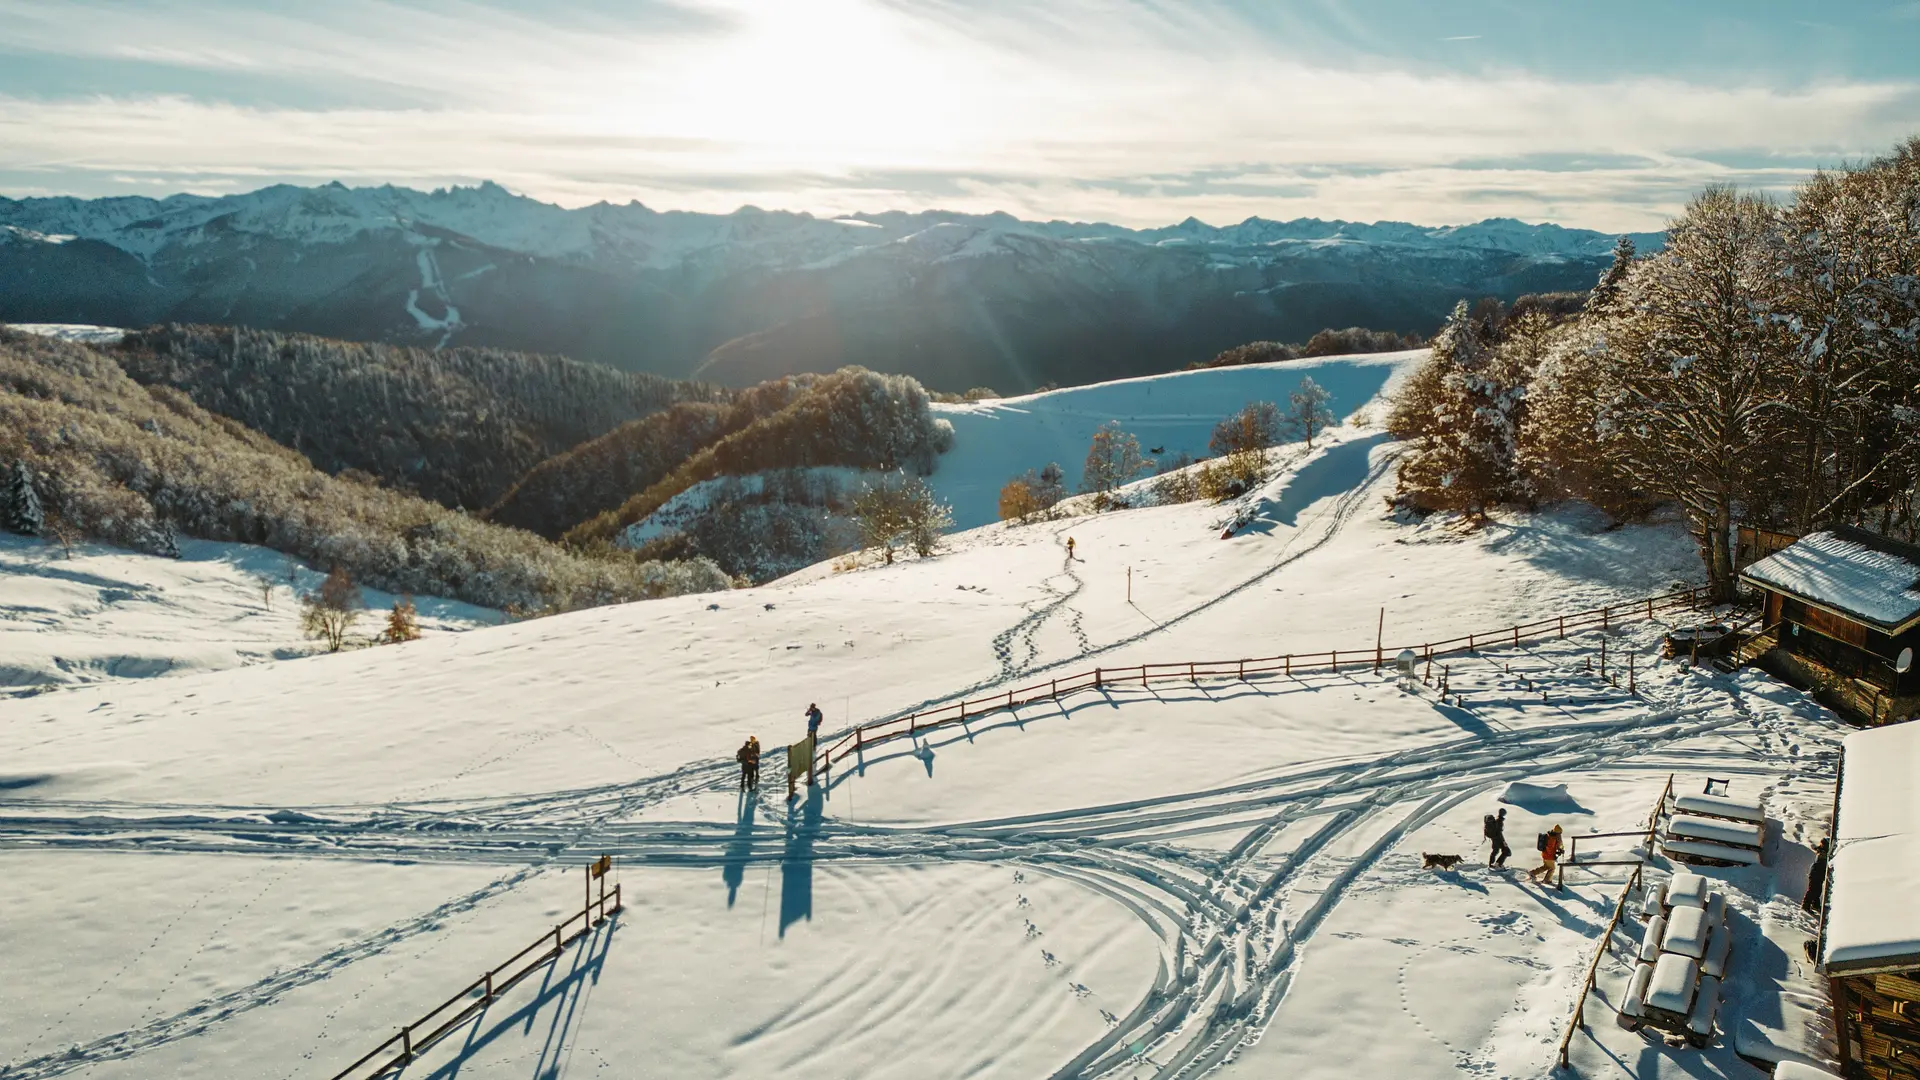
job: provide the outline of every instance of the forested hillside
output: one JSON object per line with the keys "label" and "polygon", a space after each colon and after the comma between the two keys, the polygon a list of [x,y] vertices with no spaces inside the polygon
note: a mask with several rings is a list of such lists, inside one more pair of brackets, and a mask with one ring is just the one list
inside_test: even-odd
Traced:
{"label": "forested hillside", "polygon": [[699,483],[727,476],[742,477],[765,471],[831,466],[930,473],[936,456],[951,446],[951,426],[931,416],[928,392],[914,379],[848,368],[817,380],[784,408],[728,435],[687,459],[669,474],[619,505],[578,525],[567,534],[568,541],[582,545],[615,541],[623,530],[665,506],[669,500]]}
{"label": "forested hillside", "polygon": [[227,416],[306,455],[316,467],[335,475],[351,468],[448,506],[478,509],[493,504],[516,479],[547,458],[679,402],[723,402],[729,395],[716,387],[615,370],[562,357],[466,347],[434,350],[229,327],[165,325],[129,334],[114,353],[128,374],[141,383],[177,388],[208,410]]}
{"label": "forested hillside", "polygon": [[1798,533],[1837,521],[1908,539],[1920,538],[1920,137],[1877,161],[1811,178],[1783,205],[1721,186],[1704,190],[1670,226],[1664,251],[1640,256],[1626,240],[1579,315],[1559,320],[1550,312],[1476,316],[1462,303],[1435,339],[1431,361],[1410,380],[1391,420],[1393,432],[1416,443],[1401,470],[1401,498],[1411,506],[1481,513],[1497,503],[1580,496],[1624,516],[1661,502],[1679,504],[1698,538],[1713,584],[1725,594],[1732,586],[1731,531],[1738,520]]}
{"label": "forested hillside", "polygon": [[703,448],[787,407],[820,378],[813,375],[777,379],[737,393],[729,403],[685,402],[622,426],[541,462],[517,482],[484,516],[489,520],[529,530],[554,539],[595,515],[617,508],[630,497],[649,488]]}
{"label": "forested hillside", "polygon": [[[709,562],[643,563],[629,557],[587,558],[523,531],[487,524],[429,501],[360,480],[327,476],[303,456],[234,420],[212,413],[172,386],[141,386],[112,357],[87,346],[0,330],[0,528],[63,542],[85,536],[160,555],[174,554],[177,535],[264,545],[296,556],[315,566],[343,568],[356,579],[390,592],[440,595],[494,608],[552,610],[727,587],[730,580]],[[310,415],[338,415],[349,433],[364,429],[322,403]],[[285,415],[304,415],[284,398],[277,407]]]}

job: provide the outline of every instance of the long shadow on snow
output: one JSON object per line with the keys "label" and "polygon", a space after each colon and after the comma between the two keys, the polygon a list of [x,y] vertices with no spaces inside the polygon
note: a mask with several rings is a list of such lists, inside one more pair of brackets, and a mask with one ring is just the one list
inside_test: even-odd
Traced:
{"label": "long shadow on snow", "polygon": [[789,809],[785,849],[781,857],[781,896],[779,934],[783,939],[788,926],[803,919],[810,921],[813,908],[814,845],[821,827],[826,786],[822,784],[809,787],[804,800],[797,809]]}
{"label": "long shadow on snow", "polygon": [[[549,964],[535,997],[507,1015],[495,1017],[489,1009],[477,1014],[457,1055],[426,1076],[426,1080],[453,1080],[477,1052],[502,1039],[513,1036],[530,1037],[543,1010],[555,1006],[532,1077],[541,1080],[559,1076],[562,1065],[559,1056],[574,1028],[579,1024],[585,992],[600,979],[618,914],[594,932],[593,940],[573,953],[571,966],[563,976],[554,978],[560,963]],[[394,1075],[405,1076],[405,1068]]]}
{"label": "long shadow on snow", "polygon": [[1242,534],[1270,534],[1277,526],[1296,527],[1299,516],[1305,509],[1323,499],[1351,492],[1366,482],[1372,471],[1370,457],[1373,450],[1388,441],[1390,436],[1383,432],[1335,445],[1299,469],[1285,486],[1276,500],[1264,500],[1256,506],[1247,525],[1238,532]]}

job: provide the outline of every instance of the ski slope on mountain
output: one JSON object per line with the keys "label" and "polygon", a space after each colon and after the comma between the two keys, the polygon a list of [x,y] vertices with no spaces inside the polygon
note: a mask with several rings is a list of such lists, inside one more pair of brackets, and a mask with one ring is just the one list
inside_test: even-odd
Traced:
{"label": "ski slope on mountain", "polygon": [[[1674,523],[1619,527],[1574,511],[1510,516],[1470,533],[1385,513],[1399,447],[1365,422],[1381,405],[1360,400],[1316,447],[1276,450],[1277,475],[1235,505],[1183,504],[956,533],[938,557],[843,571],[821,565],[758,589],[602,608],[383,648],[175,678],[79,687],[0,703],[0,945],[14,978],[0,982],[0,1062],[16,1077],[329,1076],[580,908],[584,863],[612,853],[628,910],[425,1053],[405,1075],[471,1078],[648,1074],[694,1077],[1542,1075],[1621,877],[1570,877],[1564,894],[1475,868],[1421,871],[1421,850],[1476,856],[1479,820],[1513,781],[1566,785],[1567,802],[1513,804],[1514,847],[1553,820],[1577,832],[1635,827],[1671,772],[1724,776],[1781,804],[1830,797],[1835,724],[1793,690],[1657,660],[1657,626],[1627,623],[1608,639],[1613,664],[1636,657],[1634,693],[1590,671],[1597,634],[1485,650],[1444,663],[1450,699],[1367,664],[1273,678],[1113,686],[870,748],[787,804],[776,765],[810,701],[827,713],[826,731],[1100,666],[1304,652],[1414,643],[1650,594],[1699,576],[1690,539]],[[1698,1054],[1601,1036],[1580,1046],[1582,1075],[1756,1077],[1724,1044]],[[1728,880],[1757,918],[1805,851],[1797,822],[1778,841],[1775,878]],[[988,415],[1002,442],[1044,447],[1061,413],[1012,406]],[[769,748],[760,795],[741,797],[731,752],[751,733]],[[1250,390],[1236,383],[1166,414],[1224,417]]]}

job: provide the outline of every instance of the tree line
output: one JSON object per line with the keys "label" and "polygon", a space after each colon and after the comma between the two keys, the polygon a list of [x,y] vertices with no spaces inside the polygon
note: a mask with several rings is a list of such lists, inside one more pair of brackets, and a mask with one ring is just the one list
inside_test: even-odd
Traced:
{"label": "tree line", "polygon": [[1400,467],[1398,498],[1408,506],[1483,515],[1494,505],[1578,497],[1628,519],[1662,504],[1678,505],[1699,544],[1713,589],[1725,597],[1733,588],[1732,532],[1739,521],[1799,533],[1832,523],[1846,523],[1905,540],[1920,540],[1920,137],[1871,162],[1815,174],[1782,203],[1720,185],[1701,191],[1669,226],[1664,250],[1642,256],[1623,237],[1613,261],[1576,315],[1531,311],[1494,319],[1460,304],[1434,339],[1431,359],[1414,373],[1396,403],[1389,429],[1413,444]]}

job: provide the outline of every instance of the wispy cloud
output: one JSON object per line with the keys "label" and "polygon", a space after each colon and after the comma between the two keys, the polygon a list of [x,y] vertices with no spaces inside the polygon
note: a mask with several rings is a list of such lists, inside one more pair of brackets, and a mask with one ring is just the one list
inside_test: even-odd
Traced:
{"label": "wispy cloud", "polygon": [[[231,191],[277,180],[442,184],[486,179],[565,204],[634,198],[665,207],[726,211],[744,203],[819,211],[936,206],[1139,223],[1297,214],[1458,222],[1499,213],[1614,229],[1655,226],[1701,183],[1723,179],[1779,190],[1815,164],[1878,152],[1905,135],[1920,110],[1920,82],[1882,79],[1774,87],[1643,74],[1571,81],[1519,70],[1453,70],[1417,63],[1331,63],[1278,46],[1292,30],[1226,5],[1157,3],[827,0],[797,6],[737,0],[595,8],[556,28],[517,6],[450,1],[424,6],[338,0],[317,23],[283,8],[236,9],[217,19],[182,17],[199,5],[97,8],[0,3],[0,52],[148,65],[233,79],[234,94],[102,88],[93,94],[43,94],[0,77],[0,191]],[[273,79],[354,90],[349,103],[308,104],[264,90]]]}

